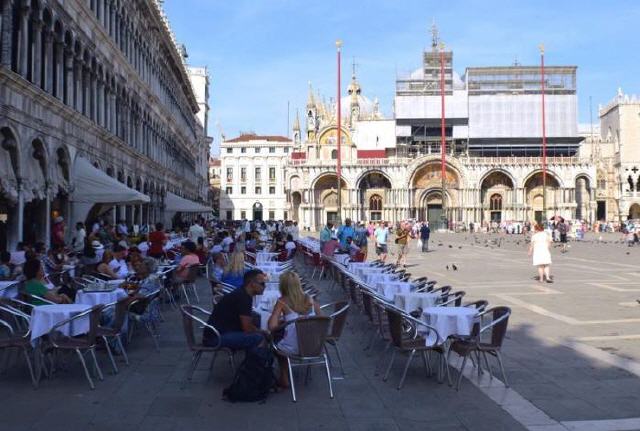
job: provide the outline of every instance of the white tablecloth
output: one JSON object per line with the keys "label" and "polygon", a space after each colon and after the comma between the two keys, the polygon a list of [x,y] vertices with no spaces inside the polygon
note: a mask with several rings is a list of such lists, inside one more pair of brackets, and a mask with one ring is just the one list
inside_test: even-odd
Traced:
{"label": "white tablecloth", "polygon": [[83,304],[92,306],[100,304],[106,305],[119,300],[129,295],[127,293],[124,289],[118,288],[114,290],[109,292],[84,292],[83,290],[79,290],[76,295],[75,302],[77,304]]}
{"label": "white tablecloth", "polygon": [[309,237],[305,237],[303,238],[299,238],[298,242],[315,253],[319,253],[320,251],[320,243],[318,239],[317,238]]}
{"label": "white tablecloth", "polygon": [[412,287],[410,283],[406,282],[399,282],[377,282],[376,286],[378,293],[383,296],[389,301],[393,301],[396,294],[401,293],[410,293]]}
{"label": "white tablecloth", "polygon": [[383,274],[386,269],[377,267],[371,267],[365,266],[367,267],[356,267],[354,273],[357,277],[365,279],[365,275],[376,274]]}
{"label": "white tablecloth", "polygon": [[14,298],[18,296],[18,287],[19,281],[0,281],[0,297],[7,298]]}
{"label": "white tablecloth", "polygon": [[334,257],[335,260],[340,263],[344,265],[349,261],[350,257],[350,255],[348,254],[335,254]]}
{"label": "white tablecloth", "polygon": [[[423,309],[422,317],[424,322],[436,329],[440,337],[437,343],[442,343],[449,337],[453,335],[467,336],[471,334],[474,322],[477,315],[477,309],[468,307],[430,307]],[[435,336],[432,332],[427,338],[427,344],[432,345],[435,341]]]}
{"label": "white tablecloth", "polygon": [[408,292],[410,293],[396,293],[394,299],[394,303],[398,308],[402,309],[408,313],[419,308],[423,310],[430,307],[434,307],[440,297],[440,295],[436,293]]}
{"label": "white tablecloth", "polygon": [[280,297],[280,291],[269,290],[271,291],[264,291],[262,295],[256,295],[254,298],[254,304],[256,308],[267,310],[270,312],[272,311],[276,303]]}
{"label": "white tablecloth", "polygon": [[260,265],[264,263],[273,261],[279,254],[280,253],[264,252],[257,252],[256,255],[256,264]]}
{"label": "white tablecloth", "polygon": [[360,277],[368,284],[374,286],[379,283],[396,282],[398,281],[398,276],[396,275],[384,273],[373,273],[369,274],[367,273]]}
{"label": "white tablecloth", "polygon": [[347,267],[348,271],[355,274],[357,269],[360,268],[368,268],[372,267],[370,263],[368,262],[350,262]]}
{"label": "white tablecloth", "polygon": [[[54,326],[59,323],[91,308],[91,306],[83,304],[57,304],[53,305],[44,305],[33,307],[30,323],[31,335],[32,342],[38,338],[49,333]],[[88,332],[90,324],[89,315],[75,321],[72,325],[66,325],[59,330],[68,336],[76,336]]]}

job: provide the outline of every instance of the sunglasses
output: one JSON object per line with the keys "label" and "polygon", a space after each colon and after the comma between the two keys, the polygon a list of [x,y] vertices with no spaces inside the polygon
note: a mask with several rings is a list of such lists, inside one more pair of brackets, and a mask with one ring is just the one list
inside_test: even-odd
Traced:
{"label": "sunglasses", "polygon": [[256,281],[255,283],[263,287],[266,287],[266,282],[262,281],[264,282],[258,282]]}

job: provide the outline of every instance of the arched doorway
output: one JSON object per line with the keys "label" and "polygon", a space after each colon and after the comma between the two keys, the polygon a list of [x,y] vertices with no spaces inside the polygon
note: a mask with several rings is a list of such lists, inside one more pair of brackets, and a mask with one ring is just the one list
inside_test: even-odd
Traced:
{"label": "arched doorway", "polygon": [[[326,174],[317,179],[313,187],[313,204],[315,208],[312,218],[312,227],[318,228],[327,222],[335,222],[338,218],[338,205],[337,182],[337,176],[334,174]],[[349,189],[343,177],[341,180],[341,201],[343,208],[349,204]]]}
{"label": "arched doorway", "polygon": [[458,220],[459,212],[457,200],[457,193],[460,183],[460,177],[456,170],[450,165],[445,165],[444,192],[444,203],[442,189],[443,185],[441,163],[436,160],[428,163],[417,169],[413,177],[412,184],[415,190],[414,201],[416,205],[413,209],[414,214],[421,220],[428,220],[432,229],[439,228],[447,228],[450,220]]}
{"label": "arched doorway", "polygon": [[635,203],[637,204],[630,205],[632,206],[629,209],[628,219],[633,220],[635,220],[640,219],[640,204]]}
{"label": "arched doorway", "polygon": [[502,195],[495,193],[490,198],[490,216],[491,222],[501,223],[502,219]]}
{"label": "arched doorway", "polygon": [[484,178],[481,183],[481,202],[483,207],[482,216],[482,222],[487,220],[499,223],[513,217],[511,213],[512,207],[508,203],[513,201],[513,195],[514,183],[510,176],[501,171],[493,171]]}
{"label": "arched doorway", "polygon": [[390,218],[388,221],[395,222],[392,214],[387,213],[387,218],[384,213],[383,207],[388,204],[388,193],[391,189],[391,182],[382,172],[373,172],[369,172],[363,175],[358,184],[359,204],[361,209],[359,217],[362,220],[378,221]]}
{"label": "arched doorway", "polygon": [[557,193],[559,189],[559,183],[555,177],[551,174],[547,172],[546,179],[546,208],[544,208],[544,197],[543,177],[542,172],[536,172],[527,179],[524,184],[526,200],[529,211],[527,215],[529,220],[533,220],[538,223],[549,218],[551,210],[557,207]]}
{"label": "arched doorway", "polygon": [[0,131],[0,250],[9,250],[11,243],[17,242],[18,236],[17,210],[16,205],[18,196],[17,185],[18,160],[19,158],[17,140],[10,128],[2,128]]}
{"label": "arched doorway", "polygon": [[261,203],[257,202],[253,204],[252,212],[253,214],[253,220],[263,220],[263,207]]}

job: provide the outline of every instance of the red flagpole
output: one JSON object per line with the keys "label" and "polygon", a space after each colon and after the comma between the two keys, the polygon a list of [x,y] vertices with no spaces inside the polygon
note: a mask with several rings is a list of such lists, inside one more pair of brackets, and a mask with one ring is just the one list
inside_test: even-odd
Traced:
{"label": "red flagpole", "polygon": [[[445,87],[444,64],[444,46],[440,45],[440,84],[441,106],[441,175],[442,183],[441,185],[443,220],[447,220],[445,197],[446,162],[446,142],[445,119]],[[446,224],[442,227],[446,229],[447,225]]]}
{"label": "red flagpole", "polygon": [[546,127],[545,104],[545,80],[544,57],[544,46],[540,45],[541,61],[541,99],[542,107],[541,105],[542,119],[542,164],[543,186],[543,213],[545,222],[547,218],[546,189],[547,165],[547,150]]}
{"label": "red flagpole", "polygon": [[337,190],[338,194],[337,198],[338,202],[338,222],[342,223],[342,213],[341,190],[341,52],[342,40],[336,41],[337,53],[337,130],[337,170],[336,168],[337,176]]}

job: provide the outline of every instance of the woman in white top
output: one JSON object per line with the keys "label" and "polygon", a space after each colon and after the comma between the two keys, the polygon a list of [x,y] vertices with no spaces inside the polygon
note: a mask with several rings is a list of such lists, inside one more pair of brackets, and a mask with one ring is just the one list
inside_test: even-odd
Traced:
{"label": "woman in white top", "polygon": [[528,254],[532,257],[533,265],[538,267],[538,278],[539,282],[553,283],[550,274],[551,256],[550,252],[551,238],[549,234],[545,231],[541,224],[535,224],[534,231],[531,241]]}
{"label": "woman in white top", "polygon": [[[281,296],[277,302],[269,319],[268,324],[269,330],[272,332],[279,330],[284,325],[301,317],[307,317],[321,315],[320,306],[309,296],[305,295],[302,289],[299,276],[295,272],[287,271],[280,275],[279,282],[279,288]],[[284,327],[284,336],[276,345],[279,350],[292,354],[296,354],[298,350],[298,344],[295,323],[292,323]],[[279,378],[279,386],[286,388],[289,384],[286,358],[277,355],[280,373]]]}

